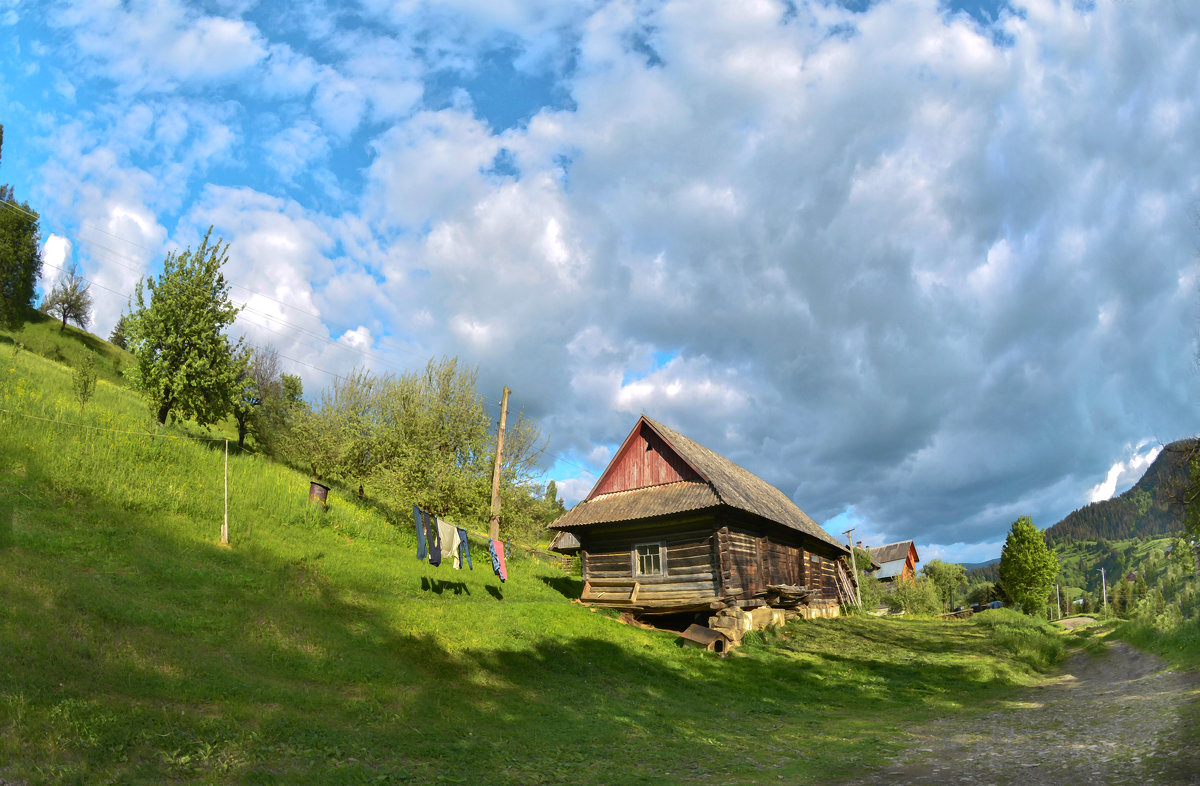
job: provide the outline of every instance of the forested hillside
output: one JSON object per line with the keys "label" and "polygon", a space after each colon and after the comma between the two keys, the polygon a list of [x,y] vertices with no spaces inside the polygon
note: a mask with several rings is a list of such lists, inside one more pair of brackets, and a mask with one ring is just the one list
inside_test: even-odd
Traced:
{"label": "forested hillside", "polygon": [[1051,544],[1071,540],[1123,540],[1135,537],[1149,537],[1170,534],[1182,530],[1182,508],[1179,501],[1188,476],[1188,462],[1197,445],[1197,440],[1187,439],[1166,445],[1145,474],[1131,489],[1112,499],[1090,504],[1073,512],[1046,531],[1047,541]]}

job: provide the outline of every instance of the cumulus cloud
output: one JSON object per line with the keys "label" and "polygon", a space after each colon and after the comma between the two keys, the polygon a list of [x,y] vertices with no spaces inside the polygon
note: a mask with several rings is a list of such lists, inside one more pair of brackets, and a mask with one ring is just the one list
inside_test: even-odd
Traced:
{"label": "cumulus cloud", "polygon": [[[477,365],[485,392],[507,386],[552,437],[553,452],[588,468],[558,485],[582,495],[642,410],[777,484],[817,520],[852,521],[878,540],[916,538],[936,555],[960,553],[983,559],[1019,514],[1046,526],[1089,499],[1112,493],[1142,468],[1150,435],[1183,436],[1192,428],[1196,390],[1192,359],[1199,271],[1193,222],[1200,182],[1184,164],[1200,157],[1200,102],[1195,101],[1200,6],[1168,2],[1149,15],[1133,4],[1019,0],[986,21],[934,0],[884,0],[875,4],[667,2],[572,7],[540,3],[364,3],[361,25],[331,13],[286,33],[248,22],[237,3],[210,17],[168,3],[156,21],[137,6],[73,10],[81,49],[124,93],[221,83],[222,96],[172,109],[168,96],[98,107],[75,72],[76,100],[135,145],[70,143],[71,131],[58,131],[53,161],[44,167],[58,214],[98,221],[135,216],[155,249],[177,212],[180,241],[213,222],[234,244],[233,279],[264,295],[251,308],[303,327],[280,337],[290,355],[333,372],[364,361],[384,371],[445,352]],[[549,71],[568,101],[540,95],[545,107],[514,128],[493,129],[477,108],[489,97],[463,79],[445,107],[421,91],[446,75],[476,72],[501,48],[514,68]],[[149,55],[148,43],[175,41],[230,52],[225,64],[188,67],[172,55]],[[286,197],[264,193],[265,184],[203,187],[200,178],[252,179],[260,163],[243,149],[257,150],[291,190]],[[325,188],[315,195],[295,185],[302,170]],[[228,79],[248,68],[263,78],[242,88]],[[197,105],[213,110],[210,127],[196,119]],[[334,212],[322,201],[344,189]],[[305,386],[325,384],[312,370]]]}
{"label": "cumulus cloud", "polygon": [[135,3],[131,6],[78,2],[69,3],[54,16],[54,23],[71,31],[79,54],[97,63],[104,73],[127,89],[165,90],[182,83],[224,81],[244,72],[261,61],[267,54],[263,40],[254,25],[239,19],[199,14],[177,2]]}

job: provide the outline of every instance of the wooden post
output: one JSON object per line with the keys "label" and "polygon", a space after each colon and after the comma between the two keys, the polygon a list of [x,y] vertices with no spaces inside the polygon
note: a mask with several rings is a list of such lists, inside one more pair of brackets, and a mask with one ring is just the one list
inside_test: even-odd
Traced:
{"label": "wooden post", "polygon": [[493,540],[499,540],[500,504],[500,498],[499,493],[503,446],[504,440],[508,399],[510,394],[510,389],[504,386],[503,390],[495,461],[492,488],[491,513],[489,527],[489,537]]}
{"label": "wooden post", "polygon": [[1100,571],[1102,574],[1102,583],[1103,605],[1104,611],[1107,615],[1107,599],[1106,576],[1105,568],[1101,567]]}
{"label": "wooden post", "polygon": [[1057,607],[1058,613],[1058,618],[1061,619],[1062,618],[1062,614],[1061,591],[1060,586],[1057,582],[1056,585]]}
{"label": "wooden post", "polygon": [[858,578],[854,548],[851,536],[854,529],[853,527],[845,532],[848,539],[848,545],[850,552],[853,575],[853,583],[857,605],[860,609],[862,606],[861,595],[859,587]]}
{"label": "wooden post", "polygon": [[225,439],[225,446],[224,469],[224,518],[221,530],[221,544],[228,544],[229,541],[228,534],[228,439]]}

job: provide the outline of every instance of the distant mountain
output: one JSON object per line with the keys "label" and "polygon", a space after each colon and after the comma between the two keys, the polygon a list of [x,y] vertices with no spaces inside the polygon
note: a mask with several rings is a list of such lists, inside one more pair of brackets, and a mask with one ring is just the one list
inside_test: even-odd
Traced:
{"label": "distant mountain", "polygon": [[995,564],[999,564],[1000,558],[994,558],[994,559],[982,562],[968,563],[959,563],[968,571],[976,569],[985,568]]}
{"label": "distant mountain", "polygon": [[1052,543],[1069,540],[1124,540],[1130,538],[1160,536],[1182,530],[1182,507],[1180,501],[1188,480],[1188,463],[1200,447],[1197,440],[1189,439],[1175,442],[1165,446],[1138,482],[1129,490],[1114,498],[1090,504],[1071,513],[1046,531],[1047,542]]}

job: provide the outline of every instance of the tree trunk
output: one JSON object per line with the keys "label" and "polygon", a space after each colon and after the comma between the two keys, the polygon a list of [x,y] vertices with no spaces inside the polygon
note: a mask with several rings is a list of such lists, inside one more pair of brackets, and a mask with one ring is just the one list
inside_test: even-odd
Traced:
{"label": "tree trunk", "polygon": [[244,449],[244,439],[248,430],[246,425],[244,419],[238,419],[238,439],[237,444],[239,449]]}
{"label": "tree trunk", "polygon": [[62,318],[62,323],[60,327],[60,333],[65,331],[66,323],[67,323],[67,319],[65,311]]}
{"label": "tree trunk", "polygon": [[158,423],[161,425],[165,425],[166,419],[172,406],[168,399],[162,403],[159,409],[158,416]]}

